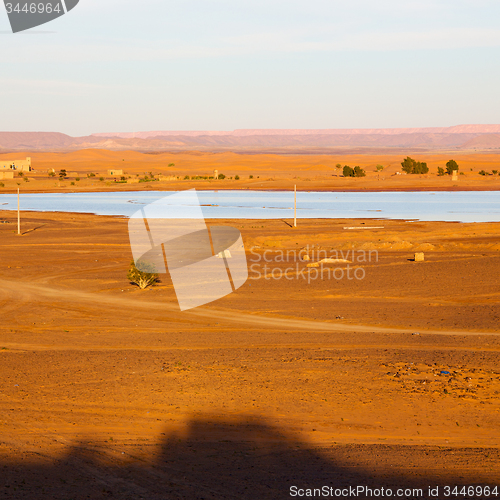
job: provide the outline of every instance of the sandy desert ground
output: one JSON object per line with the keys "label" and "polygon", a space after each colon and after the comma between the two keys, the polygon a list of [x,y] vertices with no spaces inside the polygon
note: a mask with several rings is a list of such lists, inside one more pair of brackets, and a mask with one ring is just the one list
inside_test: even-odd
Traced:
{"label": "sandy desert ground", "polygon": [[[191,311],[179,312],[170,276],[161,274],[158,286],[142,291],[128,282],[126,275],[131,259],[126,219],[77,214],[23,213],[23,236],[15,235],[16,214],[0,211],[0,381],[0,466],[4,498],[57,499],[290,499],[290,487],[355,486],[421,488],[428,499],[428,487],[451,485],[500,485],[500,415],[499,320],[500,223],[472,224],[358,220],[307,220],[294,229],[285,221],[222,221],[242,231],[250,270],[249,280],[233,294]],[[317,277],[318,270],[297,257],[301,249],[314,262],[337,249],[352,263],[327,265],[330,269],[364,272],[364,279]],[[412,261],[415,251],[425,252],[425,262]],[[371,251],[371,261],[360,263],[360,256]],[[348,230],[352,227],[384,226],[378,229]],[[270,269],[263,270],[263,256],[269,260]],[[410,492],[402,498],[419,498],[418,493]],[[288,251],[287,260],[281,262],[281,251]],[[288,279],[271,277],[285,273]]]}
{"label": "sandy desert ground", "polygon": [[[254,189],[265,190],[292,189],[295,183],[299,190],[439,190],[500,190],[500,153],[451,152],[447,153],[409,153],[412,158],[429,163],[429,173],[425,175],[397,175],[401,170],[401,162],[407,155],[399,152],[394,154],[285,155],[267,154],[207,153],[203,152],[150,154],[133,151],[113,151],[89,149],[66,153],[18,152],[0,155],[0,159],[23,159],[28,156],[32,158],[34,172],[28,173],[26,181],[18,177],[12,180],[0,181],[0,192],[12,192],[18,188],[25,192],[56,191],[92,191],[153,189],[176,190],[189,188],[204,189]],[[456,182],[449,176],[437,177],[437,167],[445,168],[446,162],[451,159],[457,161],[461,174]],[[366,178],[343,178],[341,169],[336,168],[336,164],[362,167],[366,172]],[[212,176],[215,169],[228,177],[222,181],[190,179],[197,176]],[[47,173],[50,169],[67,171],[68,178],[61,182],[56,178],[49,178]],[[110,169],[122,169],[127,182],[119,183],[121,175],[108,175]],[[152,182],[137,182],[151,173],[164,180]],[[495,175],[479,176],[481,169],[491,174],[495,170]],[[385,168],[380,172],[376,171],[377,164]],[[89,173],[95,173],[95,177],[87,178]],[[168,180],[176,176],[181,180]]]}

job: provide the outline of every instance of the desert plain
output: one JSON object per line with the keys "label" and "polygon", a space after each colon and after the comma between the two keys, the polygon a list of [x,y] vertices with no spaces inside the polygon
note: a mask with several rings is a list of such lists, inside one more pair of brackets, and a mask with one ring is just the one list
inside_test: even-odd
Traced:
{"label": "desert plain", "polygon": [[[240,229],[247,251],[250,279],[231,295],[192,310],[180,312],[170,276],[162,273],[156,285],[141,291],[126,278],[131,259],[126,218],[66,213],[22,213],[22,234],[17,236],[17,213],[1,211],[0,223],[0,469],[3,498],[56,499],[290,499],[290,488],[359,487],[405,489],[400,498],[429,498],[428,487],[439,487],[439,498],[444,498],[444,486],[500,486],[500,340],[498,324],[500,312],[500,223],[453,223],[363,219],[300,220],[296,229],[289,220],[207,220],[207,225],[228,225]],[[307,267],[333,253],[347,261]],[[414,262],[414,252],[424,252],[424,262]],[[471,183],[496,182],[491,179],[471,179]]]}
{"label": "desert plain", "polygon": [[[256,154],[229,152],[169,152],[147,153],[136,151],[115,151],[95,149],[64,152],[16,151],[0,154],[0,160],[13,160],[31,157],[34,171],[26,173],[22,178],[16,174],[14,179],[0,180],[0,193],[11,193],[19,189],[23,192],[73,192],[77,191],[180,190],[194,188],[201,190],[225,189],[290,190],[296,185],[298,190],[332,191],[477,190],[498,190],[500,185],[500,154],[495,151],[476,152],[472,151],[426,152],[410,151],[375,153],[340,151],[336,154]],[[401,163],[406,156],[428,164],[429,173],[421,175],[406,175],[401,173]],[[438,166],[446,170],[446,163],[452,158],[459,164],[459,174],[456,181],[449,175],[437,176]],[[367,175],[361,178],[343,177],[342,172],[344,164],[351,167],[360,166]],[[224,175],[225,179],[216,181],[212,179],[215,170]],[[59,172],[66,169],[67,176],[60,181]],[[110,174],[110,170],[123,171],[123,174]],[[49,176],[50,170],[54,170],[54,177]]]}

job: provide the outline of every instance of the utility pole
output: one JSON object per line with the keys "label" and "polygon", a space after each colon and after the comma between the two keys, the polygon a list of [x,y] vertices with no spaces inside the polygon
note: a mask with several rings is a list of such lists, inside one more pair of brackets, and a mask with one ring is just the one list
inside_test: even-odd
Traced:
{"label": "utility pole", "polygon": [[20,235],[21,234],[20,227],[20,198],[19,187],[18,190],[18,224],[18,233],[16,234]]}
{"label": "utility pole", "polygon": [[294,227],[297,227],[296,210],[296,185],[294,185]]}

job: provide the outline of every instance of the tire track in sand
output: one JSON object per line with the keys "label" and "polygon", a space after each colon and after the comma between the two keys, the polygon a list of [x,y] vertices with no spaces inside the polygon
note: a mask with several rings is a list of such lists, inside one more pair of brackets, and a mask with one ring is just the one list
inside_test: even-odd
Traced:
{"label": "tire track in sand", "polygon": [[[187,311],[181,312],[176,305],[166,302],[135,300],[105,294],[85,292],[77,290],[62,289],[34,284],[20,281],[12,281],[0,279],[0,289],[4,295],[8,295],[15,300],[21,292],[24,300],[41,301],[48,299],[57,300],[62,299],[83,302],[102,308],[104,306],[120,308],[123,313],[124,308],[153,310],[157,313],[166,313],[170,316],[174,315],[181,319],[185,320],[190,317],[194,319],[207,318],[267,328],[318,331],[345,332],[396,333],[411,333],[415,329],[396,328],[334,323],[319,321],[273,317],[259,315],[212,308],[203,306]],[[500,332],[485,332],[450,330],[420,330],[427,334],[442,335],[456,335],[479,336],[483,335],[500,336]]]}

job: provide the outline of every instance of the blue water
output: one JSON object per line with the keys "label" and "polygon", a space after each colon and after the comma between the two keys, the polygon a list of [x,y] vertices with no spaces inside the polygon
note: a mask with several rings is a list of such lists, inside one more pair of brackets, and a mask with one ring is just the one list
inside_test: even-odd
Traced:
{"label": "blue water", "polygon": [[[297,218],[368,218],[413,219],[428,221],[493,222],[500,221],[500,191],[476,192],[297,192]],[[102,215],[130,216],[142,206],[174,193],[165,191],[143,192],[78,193],[56,194],[57,193],[21,194],[21,210],[92,213]],[[197,191],[198,197],[202,206],[203,215],[207,218],[273,219],[293,218],[293,192],[245,191]],[[17,209],[17,194],[0,195],[0,209],[12,210]]]}

